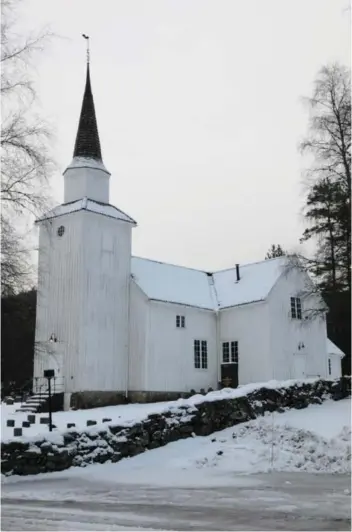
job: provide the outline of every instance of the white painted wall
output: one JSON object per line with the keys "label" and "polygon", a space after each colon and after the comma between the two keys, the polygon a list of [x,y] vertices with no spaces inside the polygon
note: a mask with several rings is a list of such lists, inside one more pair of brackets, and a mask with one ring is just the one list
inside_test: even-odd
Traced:
{"label": "white painted wall", "polygon": [[[287,273],[283,273],[271,292],[268,299],[268,305],[270,320],[270,351],[273,358],[274,372],[273,378],[280,380],[286,379],[316,376],[327,377],[326,323],[325,317],[312,320],[299,320],[291,318],[290,297],[298,297],[307,285],[307,278],[305,274],[297,270],[293,270]],[[313,299],[302,299],[302,310],[309,308],[316,308],[318,303]],[[305,345],[304,349],[297,349],[301,341]]]}
{"label": "white painted wall", "polygon": [[220,311],[220,356],[222,360],[222,343],[228,341],[238,341],[239,351],[239,384],[244,384],[255,382],[268,380],[273,378],[273,370],[269,350],[270,340],[269,336],[270,332],[268,311],[268,307],[266,303],[253,303]]}
{"label": "white painted wall", "polygon": [[109,184],[110,174],[106,171],[97,168],[81,167],[69,168],[64,173],[65,186],[64,187],[64,203],[69,203],[86,197],[93,200],[108,204],[109,202]]}
{"label": "white painted wall", "polygon": [[[65,377],[64,365],[78,349],[78,337],[77,332],[80,313],[79,300],[76,296],[82,290],[82,256],[77,243],[81,237],[82,229],[82,217],[71,214],[63,217],[41,223],[39,233],[38,284],[36,326],[36,332],[35,336],[36,344],[34,364],[34,377],[42,378],[44,369],[55,369],[58,376]],[[61,238],[57,236],[57,230],[60,225],[65,225],[65,234]],[[54,344],[50,344],[49,339],[53,333],[59,341]]]}
{"label": "white painted wall", "polygon": [[332,379],[339,378],[342,376],[342,367],[341,365],[342,361],[340,356],[335,354],[334,354],[329,353],[328,356],[327,360],[329,360],[330,358],[331,364],[331,374],[329,374],[328,367],[327,368],[327,377]]}
{"label": "white painted wall", "polygon": [[[192,389],[199,391],[202,387],[206,390],[210,387],[216,390],[218,379],[218,369],[216,345],[216,318],[214,312],[181,305],[150,301],[148,318],[149,338],[146,359],[146,391],[163,391],[188,392]],[[194,339],[207,340],[208,344],[208,369],[195,369],[194,364]],[[176,314],[185,316],[187,325],[184,329],[176,327]]]}
{"label": "white painted wall", "polygon": [[129,390],[134,391],[145,391],[146,359],[148,347],[149,321],[149,304],[146,296],[132,278],[130,284],[130,309],[129,332],[129,363],[128,374]]}
{"label": "white painted wall", "polygon": [[[128,310],[131,246],[131,225],[112,218],[85,211],[81,211],[56,218],[41,225],[40,238],[36,340],[39,345],[44,344],[53,332],[58,340],[56,349],[62,356],[63,366],[62,373],[65,378],[65,391],[125,391],[127,384],[128,336]],[[36,354],[34,376],[42,376],[42,370],[48,359]],[[57,237],[57,229],[61,224],[66,228],[63,237]]]}

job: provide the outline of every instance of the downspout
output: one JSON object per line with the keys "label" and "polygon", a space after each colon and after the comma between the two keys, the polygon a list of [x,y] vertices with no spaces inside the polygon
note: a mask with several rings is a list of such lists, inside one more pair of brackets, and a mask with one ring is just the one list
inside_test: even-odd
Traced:
{"label": "downspout", "polygon": [[217,387],[221,381],[221,362],[220,335],[220,312],[218,308],[215,312],[216,314],[216,344],[217,358],[218,372]]}
{"label": "downspout", "polygon": [[131,293],[132,281],[132,277],[130,274],[129,278],[128,295],[128,325],[127,329],[128,333],[128,340],[127,338],[128,343],[127,354],[126,375],[126,379],[125,398],[128,399],[129,383],[129,376],[130,354],[131,345],[130,338],[130,328],[131,306]]}

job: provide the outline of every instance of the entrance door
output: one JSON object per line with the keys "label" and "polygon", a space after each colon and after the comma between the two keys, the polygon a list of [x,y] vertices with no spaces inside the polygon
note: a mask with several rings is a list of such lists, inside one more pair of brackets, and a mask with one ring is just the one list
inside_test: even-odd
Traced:
{"label": "entrance door", "polygon": [[238,376],[239,359],[238,352],[238,341],[228,341],[222,343],[222,353],[221,376],[221,382],[223,387],[237,388],[239,383]]}
{"label": "entrance door", "polygon": [[296,354],[295,356],[294,354],[294,378],[297,379],[305,378],[306,376],[306,356],[304,355],[300,355]]}
{"label": "entrance door", "polygon": [[221,382],[223,387],[227,387],[236,388],[238,387],[238,364],[232,363],[224,364],[224,362],[221,366]]}

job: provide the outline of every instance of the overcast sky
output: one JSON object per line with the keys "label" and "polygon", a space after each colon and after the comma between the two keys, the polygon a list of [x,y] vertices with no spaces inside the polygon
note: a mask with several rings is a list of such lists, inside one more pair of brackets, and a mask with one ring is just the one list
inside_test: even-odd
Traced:
{"label": "overcast sky", "polygon": [[322,65],[335,60],[350,66],[350,13],[348,0],[29,0],[25,11],[26,23],[32,29],[48,24],[60,36],[42,56],[39,63],[41,111],[56,127],[55,155],[60,169],[52,184],[56,203],[63,202],[63,171],[71,161],[85,81],[85,43],[80,33],[89,33],[91,40],[91,77],[104,163],[111,174],[110,201],[137,220],[138,226],[133,232],[133,254],[159,260],[208,270],[224,268],[240,263],[262,260],[272,242],[289,249],[295,248],[302,233],[302,159],[296,147],[307,129],[308,115],[300,97],[312,94],[314,78]]}

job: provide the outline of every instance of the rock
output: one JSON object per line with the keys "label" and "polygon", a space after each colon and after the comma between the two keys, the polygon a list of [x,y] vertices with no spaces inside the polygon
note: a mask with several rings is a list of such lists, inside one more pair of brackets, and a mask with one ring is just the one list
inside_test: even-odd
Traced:
{"label": "rock", "polygon": [[110,418],[103,418],[102,421],[103,423],[107,422],[111,422],[113,420]]}
{"label": "rock", "polygon": [[74,423],[67,423],[67,428],[71,428],[76,426],[76,424]]}
{"label": "rock", "polygon": [[223,455],[223,451],[221,450],[219,450],[219,452],[218,450],[216,454],[220,456]]}
{"label": "rock", "polygon": [[86,426],[92,426],[97,424],[98,423],[94,420],[87,420],[86,422]]}

